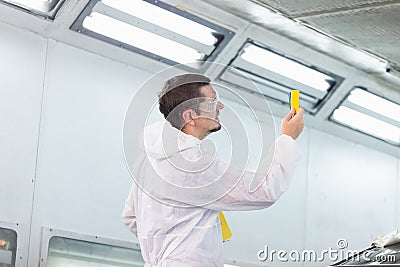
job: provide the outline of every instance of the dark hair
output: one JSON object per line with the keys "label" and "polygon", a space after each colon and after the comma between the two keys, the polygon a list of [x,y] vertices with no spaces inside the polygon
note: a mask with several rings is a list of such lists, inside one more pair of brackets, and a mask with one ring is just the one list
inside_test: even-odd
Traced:
{"label": "dark hair", "polygon": [[[201,86],[209,85],[211,80],[207,77],[203,75],[194,73],[188,73],[175,76],[169,79],[165,82],[161,91],[159,94],[159,111],[163,114],[165,119],[175,128],[180,129],[184,126],[184,121],[181,115],[186,109],[193,108],[199,114],[198,103],[193,102],[197,99],[203,96],[200,91]],[[189,101],[189,100],[193,99],[193,101]]]}

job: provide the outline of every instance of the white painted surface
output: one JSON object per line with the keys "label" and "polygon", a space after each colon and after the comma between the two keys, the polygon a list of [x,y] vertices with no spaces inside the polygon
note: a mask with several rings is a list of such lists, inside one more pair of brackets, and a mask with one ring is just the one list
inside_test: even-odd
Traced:
{"label": "white painted surface", "polygon": [[16,262],[21,266],[25,266],[28,252],[29,235],[31,214],[32,198],[34,187],[36,154],[39,131],[39,126],[45,63],[46,40],[36,35],[5,24],[0,23],[0,56],[1,60],[0,69],[0,149],[0,220],[16,225],[20,243],[19,256],[24,257]]}
{"label": "white painted surface", "polygon": [[397,162],[396,158],[338,138],[324,134],[318,131],[311,130],[309,151],[310,155],[308,178],[306,228],[306,249],[314,249],[321,251],[330,247],[337,249],[337,241],[344,238],[348,244],[348,249],[363,249],[368,247],[373,238],[379,235],[391,232],[395,229],[396,203],[397,167]]}
{"label": "white painted surface", "polygon": [[[126,239],[131,238],[120,219],[125,199],[128,194],[131,180],[125,165],[122,149],[122,128],[125,111],[134,92],[149,74],[112,61],[51,40],[49,44],[46,80],[38,163],[38,177],[36,184],[33,212],[31,249],[35,250],[40,243],[41,226],[45,226],[118,239]],[[33,264],[38,262],[38,252],[32,254],[30,260]]]}
{"label": "white painted surface", "polygon": [[[290,266],[301,266],[301,262],[281,262],[275,258],[273,259],[269,258],[262,262],[258,261],[257,254],[259,250],[265,250],[266,245],[269,251],[274,250],[285,250],[289,252],[291,250],[297,250],[301,251],[303,249],[304,231],[306,187],[307,161],[308,161],[307,148],[309,135],[306,129],[299,140],[299,145],[302,151],[302,155],[290,188],[282,197],[279,201],[269,208],[260,211],[240,212],[227,212],[226,216],[233,233],[233,238],[225,246],[225,256],[229,259],[236,259],[239,263],[242,261],[250,261],[254,263],[265,264],[268,266]],[[277,120],[277,127],[280,127],[280,120]]]}

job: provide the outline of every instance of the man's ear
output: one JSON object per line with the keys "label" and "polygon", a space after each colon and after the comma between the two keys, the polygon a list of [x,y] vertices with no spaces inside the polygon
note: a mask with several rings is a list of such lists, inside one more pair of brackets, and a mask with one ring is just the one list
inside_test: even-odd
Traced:
{"label": "man's ear", "polygon": [[197,118],[197,114],[195,113],[193,109],[189,109],[185,110],[182,114],[182,119],[184,120],[184,124],[186,124],[195,125],[194,118]]}

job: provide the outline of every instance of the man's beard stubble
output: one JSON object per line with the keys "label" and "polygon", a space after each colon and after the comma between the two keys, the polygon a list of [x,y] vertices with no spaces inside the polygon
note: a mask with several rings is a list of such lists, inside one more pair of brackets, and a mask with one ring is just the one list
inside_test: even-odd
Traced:
{"label": "man's beard stubble", "polygon": [[209,133],[213,133],[219,131],[221,129],[221,125],[218,121],[218,126],[215,127],[210,130]]}

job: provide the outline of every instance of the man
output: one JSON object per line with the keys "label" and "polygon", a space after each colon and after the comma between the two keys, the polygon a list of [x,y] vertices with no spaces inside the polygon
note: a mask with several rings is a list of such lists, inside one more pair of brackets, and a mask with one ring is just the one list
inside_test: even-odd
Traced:
{"label": "man", "polygon": [[[208,78],[199,74],[184,74],[173,77],[166,82],[159,96],[159,109],[169,123],[159,123],[146,127],[143,133],[142,152],[135,164],[133,174],[135,182],[126,201],[122,219],[131,232],[137,235],[146,266],[169,267],[223,266],[222,235],[218,214],[220,210],[251,210],[265,208],[273,204],[287,189],[294,171],[298,153],[294,140],[298,138],[304,128],[303,117],[304,110],[300,109],[296,115],[293,109],[282,121],[282,135],[276,140],[272,163],[259,173],[246,170],[238,171],[228,163],[209,154],[207,150],[202,150],[202,141],[207,135],[220,129],[219,112],[225,107],[219,100]],[[249,190],[251,182],[255,175],[263,176],[262,184],[254,190]],[[223,186],[229,184],[228,189]]]}

